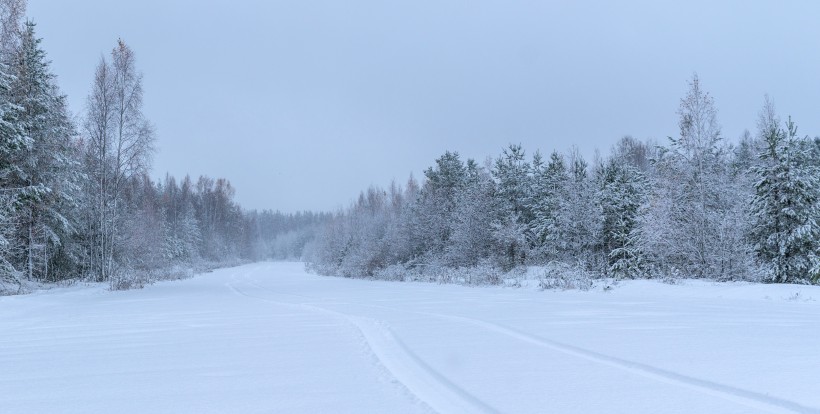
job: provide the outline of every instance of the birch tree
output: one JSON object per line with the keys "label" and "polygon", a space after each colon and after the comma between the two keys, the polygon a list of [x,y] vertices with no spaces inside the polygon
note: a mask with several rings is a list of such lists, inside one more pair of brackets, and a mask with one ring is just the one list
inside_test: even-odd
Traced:
{"label": "birch tree", "polygon": [[118,239],[118,230],[122,217],[122,189],[127,179],[145,172],[148,168],[153,150],[153,128],[145,118],[142,109],[143,98],[142,75],[136,70],[134,53],[122,40],[118,40],[117,46],[111,51],[111,60],[102,57],[97,67],[87,105],[86,131],[88,138],[88,174],[93,177],[90,213],[90,225],[92,236],[89,245],[90,270],[98,280],[108,280],[115,270]]}
{"label": "birch tree", "polygon": [[19,41],[19,35],[21,27],[21,22],[26,11],[26,0],[0,0],[0,50],[6,53],[10,53],[14,51]]}
{"label": "birch tree", "polygon": [[738,214],[743,214],[738,204],[746,201],[737,196],[736,182],[730,172],[727,147],[723,143],[713,98],[703,89],[696,74],[689,84],[689,92],[680,102],[679,117],[680,136],[671,139],[669,147],[663,148],[654,165],[652,185],[652,194],[642,230],[646,243],[645,250],[652,253],[656,263],[670,271],[676,269],[684,272],[687,276],[725,278],[735,277],[745,273],[748,255],[743,246],[743,220],[738,220]]}

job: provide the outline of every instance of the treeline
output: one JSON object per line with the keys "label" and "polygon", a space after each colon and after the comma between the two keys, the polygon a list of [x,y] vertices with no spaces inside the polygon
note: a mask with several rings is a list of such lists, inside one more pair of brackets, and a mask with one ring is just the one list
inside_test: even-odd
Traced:
{"label": "treeline", "polygon": [[[114,262],[116,272],[109,278],[114,288],[127,288],[146,283],[152,279],[173,276],[181,271],[183,275],[208,268],[246,262],[270,259],[287,260],[301,260],[303,252],[314,239],[316,231],[329,215],[309,212],[290,214],[267,210],[245,210],[233,200],[235,190],[228,180],[200,176],[195,182],[187,175],[178,185],[174,177],[166,176],[164,182],[155,183],[145,174],[130,178],[123,192],[120,226],[115,235],[117,246]],[[92,245],[88,239],[93,233],[79,233],[79,237],[85,237],[85,251]],[[78,268],[68,275],[88,274],[86,268]]]}
{"label": "treeline", "polygon": [[724,142],[714,103],[695,75],[679,109],[679,133],[663,145],[623,137],[608,155],[588,162],[577,152],[526,155],[521,145],[510,145],[499,157],[481,164],[448,151],[425,171],[422,184],[411,178],[404,187],[394,184],[388,189],[370,188],[351,207],[336,214],[319,237],[310,265],[323,274],[394,279],[413,277],[432,278],[459,269],[472,277],[461,279],[473,283],[499,283],[504,272],[526,265],[541,265],[596,277],[633,278],[670,278],[689,277],[732,280],[808,283],[818,282],[820,242],[818,199],[820,192],[820,140],[799,136],[792,120],[781,122],[767,97],[759,118],[756,134],[745,132],[736,146]]}
{"label": "treeline", "polygon": [[285,214],[269,211],[244,211],[233,199],[235,190],[227,180],[201,177],[195,182],[186,176],[179,185],[172,176],[155,183],[148,177],[155,133],[142,111],[143,84],[132,49],[122,40],[99,62],[93,75],[85,112],[75,123],[32,22],[24,21],[25,0],[0,0],[0,293],[21,291],[27,282],[50,282],[78,278],[110,283],[115,290],[138,286],[157,278],[232,262],[268,258],[299,258],[315,227],[327,217],[311,213]]}

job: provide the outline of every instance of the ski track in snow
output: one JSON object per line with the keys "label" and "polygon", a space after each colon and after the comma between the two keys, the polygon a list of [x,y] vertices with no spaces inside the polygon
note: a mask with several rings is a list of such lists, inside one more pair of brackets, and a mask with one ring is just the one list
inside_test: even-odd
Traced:
{"label": "ski track in snow", "polygon": [[[646,364],[631,361],[526,333],[507,326],[479,319],[438,313],[413,311],[380,305],[343,303],[349,305],[383,309],[403,313],[411,313],[471,325],[533,345],[611,367],[656,381],[693,390],[752,408],[773,413],[820,414],[820,409],[805,406],[793,401],[681,374]],[[238,292],[242,295],[279,304],[294,305],[328,313],[344,318],[360,330],[377,356],[387,368],[412,390],[408,383],[413,384],[420,378],[426,386],[434,386],[436,381],[467,402],[477,405],[481,410],[472,409],[466,412],[498,412],[453,384],[417,357],[381,322],[370,319],[350,315],[309,304],[301,303],[297,304],[275,301]],[[396,367],[394,362],[403,358],[409,359],[411,363],[422,369],[426,375],[420,375],[405,382],[396,372],[406,372],[406,363]],[[273,292],[257,284],[249,283],[252,287],[276,294],[314,301],[321,299],[308,296]],[[429,404],[440,412],[465,412],[461,409],[441,409],[434,404]],[[413,393],[420,397],[429,393],[435,393],[435,390],[423,389],[418,393]],[[445,398],[449,401],[456,401],[451,397]],[[234,291],[238,291],[235,287],[231,286]]]}
{"label": "ski track in snow", "polygon": [[[500,412],[454,384],[418,357],[396,336],[384,322],[368,318],[351,315],[310,304],[285,302],[250,294],[236,287],[235,281],[226,283],[226,287],[238,295],[282,306],[296,307],[301,309],[324,314],[341,319],[353,326],[361,333],[371,351],[388,372],[416,398],[435,411],[441,413],[497,413]],[[261,290],[268,290],[252,283],[247,284]],[[306,296],[287,295],[302,298],[312,299]]]}

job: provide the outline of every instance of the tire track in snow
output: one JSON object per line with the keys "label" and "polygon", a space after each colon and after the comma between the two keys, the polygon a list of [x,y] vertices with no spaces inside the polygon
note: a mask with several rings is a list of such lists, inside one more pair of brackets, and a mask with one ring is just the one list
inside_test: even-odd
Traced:
{"label": "tire track in snow", "polygon": [[[803,405],[793,401],[735,387],[678,373],[653,366],[608,355],[523,332],[514,328],[479,319],[431,312],[402,309],[382,305],[349,303],[349,305],[366,307],[427,316],[459,323],[468,324],[516,339],[526,343],[614,368],[660,382],[685,388],[767,412],[782,413],[820,414],[820,409]],[[313,301],[321,301],[320,298],[303,295],[281,293],[280,294]],[[250,283],[258,289],[278,294],[258,285]],[[331,313],[344,315],[340,313],[316,306],[318,308]],[[303,306],[314,307],[313,305],[302,304]],[[353,317],[345,314],[348,319]]]}
{"label": "tire track in snow", "polygon": [[487,321],[473,318],[430,312],[404,310],[381,305],[359,304],[359,306],[372,307],[401,312],[406,312],[429,316],[453,322],[465,323],[508,336],[523,342],[615,368],[653,380],[686,388],[767,412],[778,413],[820,414],[820,409],[803,405],[793,401],[771,396],[765,394],[681,374],[646,364],[636,362],[604,354],[526,333],[510,327]]}
{"label": "tire track in snow", "polygon": [[415,312],[422,314],[452,321],[469,324],[511,337],[530,344],[556,351],[590,361],[615,368],[661,382],[679,386],[717,397],[753,408],[774,413],[787,413],[820,414],[820,409],[802,405],[796,402],[764,394],[677,373],[652,366],[615,357],[526,333],[513,328],[482,320],[458,316],[426,312]]}
{"label": "tire track in snow", "polygon": [[[371,351],[386,370],[415,397],[438,413],[499,413],[495,409],[459,387],[450,381],[412,352],[399,338],[395,336],[387,325],[374,319],[350,315],[310,304],[285,302],[249,294],[236,287],[232,281],[224,285],[238,295],[279,305],[298,308],[328,315],[341,319],[353,326],[360,332]],[[250,282],[249,284],[261,290],[268,290]]]}

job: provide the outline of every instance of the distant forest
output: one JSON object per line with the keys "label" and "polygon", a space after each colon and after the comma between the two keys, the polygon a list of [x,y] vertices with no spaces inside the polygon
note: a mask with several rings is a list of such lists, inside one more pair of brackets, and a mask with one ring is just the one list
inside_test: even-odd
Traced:
{"label": "distant forest", "polygon": [[90,82],[86,108],[76,123],[68,108],[32,21],[23,21],[26,4],[24,0],[0,0],[0,179],[0,293],[18,293],[31,283],[78,279],[110,283],[112,289],[136,288],[159,278],[180,277],[214,266],[268,258],[299,259],[305,243],[313,238],[313,229],[330,215],[310,213],[285,214],[275,211],[244,211],[233,199],[235,191],[228,180],[205,177],[176,179],[167,175],[160,183],[148,177],[155,135],[151,122],[144,118],[142,78],[134,52],[123,40],[118,40],[111,52],[100,60],[94,73],[89,73]]}
{"label": "distant forest", "polygon": [[679,106],[679,131],[663,143],[623,137],[607,155],[585,160],[577,151],[528,154],[520,145],[509,145],[498,157],[482,162],[462,159],[457,152],[445,152],[418,180],[364,191],[351,206],[334,213],[247,211],[233,200],[235,190],[227,179],[170,177],[155,183],[149,176],[155,132],[143,113],[143,84],[134,51],[121,39],[98,63],[90,82],[85,111],[76,117],[70,114],[33,22],[24,20],[26,0],[0,0],[0,293],[18,293],[33,284],[77,280],[106,282],[114,289],[129,289],[164,278],[181,277],[212,267],[265,259],[299,259],[320,274],[398,280],[416,279],[496,284],[527,266],[543,266],[558,277],[675,279],[686,277],[792,283],[820,282],[820,139],[799,135],[794,121],[777,116],[773,102],[766,96],[753,132],[746,132],[732,145],[723,138],[714,101],[695,74]]}

